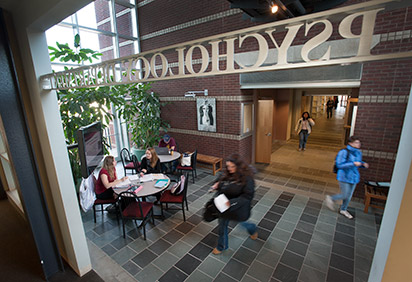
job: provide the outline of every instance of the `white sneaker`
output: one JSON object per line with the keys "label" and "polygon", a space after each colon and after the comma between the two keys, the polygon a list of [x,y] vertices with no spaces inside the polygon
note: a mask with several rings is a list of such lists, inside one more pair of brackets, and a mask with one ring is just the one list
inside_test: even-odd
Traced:
{"label": "white sneaker", "polygon": [[325,203],[328,208],[333,211],[335,211],[334,202],[330,196],[328,194],[325,199]]}
{"label": "white sneaker", "polygon": [[344,215],[346,218],[351,219],[354,217],[346,210],[340,210],[340,214]]}

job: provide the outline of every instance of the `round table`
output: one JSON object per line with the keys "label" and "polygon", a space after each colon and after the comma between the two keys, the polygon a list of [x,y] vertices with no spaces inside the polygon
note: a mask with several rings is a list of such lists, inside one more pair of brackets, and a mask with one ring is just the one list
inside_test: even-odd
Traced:
{"label": "round table", "polygon": [[[161,174],[150,174],[144,176],[147,177],[150,175],[154,176],[152,181],[144,182],[139,183],[139,180],[131,180],[132,185],[136,185],[136,186],[140,185],[144,187],[139,191],[136,194],[137,197],[144,197],[153,195],[163,191],[168,188],[168,187],[170,183],[170,178],[165,175]],[[166,179],[168,180],[167,185],[166,185],[162,188],[158,188],[154,187],[155,184],[158,179]],[[128,187],[116,187],[113,189],[116,194],[120,194],[122,192],[126,191],[130,188]]]}
{"label": "round table", "polygon": [[181,154],[178,152],[174,151],[173,154],[174,155],[158,155],[159,159],[161,163],[166,163],[171,162],[180,158]]}

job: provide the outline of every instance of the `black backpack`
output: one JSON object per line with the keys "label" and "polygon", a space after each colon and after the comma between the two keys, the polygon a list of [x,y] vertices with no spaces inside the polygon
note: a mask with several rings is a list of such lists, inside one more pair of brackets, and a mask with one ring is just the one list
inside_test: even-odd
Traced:
{"label": "black backpack", "polygon": [[[338,171],[337,165],[336,164],[336,160],[337,156],[336,155],[334,164],[333,169],[333,173],[337,173]],[[346,162],[347,162],[349,158],[350,152],[347,148],[343,149],[340,151],[345,150],[347,151]],[[339,152],[338,153],[339,155]]]}

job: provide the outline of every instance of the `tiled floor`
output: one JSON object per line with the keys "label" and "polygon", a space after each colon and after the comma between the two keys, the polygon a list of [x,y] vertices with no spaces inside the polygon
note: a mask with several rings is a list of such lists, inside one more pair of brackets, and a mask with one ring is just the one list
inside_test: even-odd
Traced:
{"label": "tiled floor", "polygon": [[[308,150],[304,152],[297,152],[295,140],[277,148],[272,155],[273,163],[269,166],[257,165],[256,190],[250,221],[255,222],[259,228],[259,238],[254,241],[249,238],[247,232],[234,222],[230,223],[229,249],[217,256],[210,253],[217,243],[217,221],[209,223],[202,221],[202,211],[204,204],[213,196],[207,192],[215,178],[207,171],[199,170],[195,185],[190,182],[188,191],[189,209],[186,222],[183,222],[182,211],[167,213],[164,221],[156,220],[154,225],[148,224],[147,241],[143,240],[142,234],[136,230],[133,224],[127,225],[127,239],[122,238],[121,226],[116,220],[116,216],[98,214],[96,225],[93,221],[92,211],[82,215],[94,270],[106,281],[224,281],[297,281],[306,282],[327,281],[340,282],[353,281],[358,282],[367,280],[382,215],[371,209],[368,214],[363,213],[363,205],[355,201],[351,202],[349,211],[356,217],[351,221],[335,212],[330,211],[322,202],[325,194],[335,193],[338,189],[334,174],[330,171],[338,148],[308,144]],[[156,213],[160,212],[156,205]]]}

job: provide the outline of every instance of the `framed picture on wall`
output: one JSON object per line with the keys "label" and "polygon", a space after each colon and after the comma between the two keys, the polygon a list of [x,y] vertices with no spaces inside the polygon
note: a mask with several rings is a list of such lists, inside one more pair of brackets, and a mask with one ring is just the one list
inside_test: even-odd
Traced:
{"label": "framed picture on wall", "polygon": [[216,132],[216,99],[214,98],[197,98],[196,100],[198,129],[199,131],[203,131]]}

